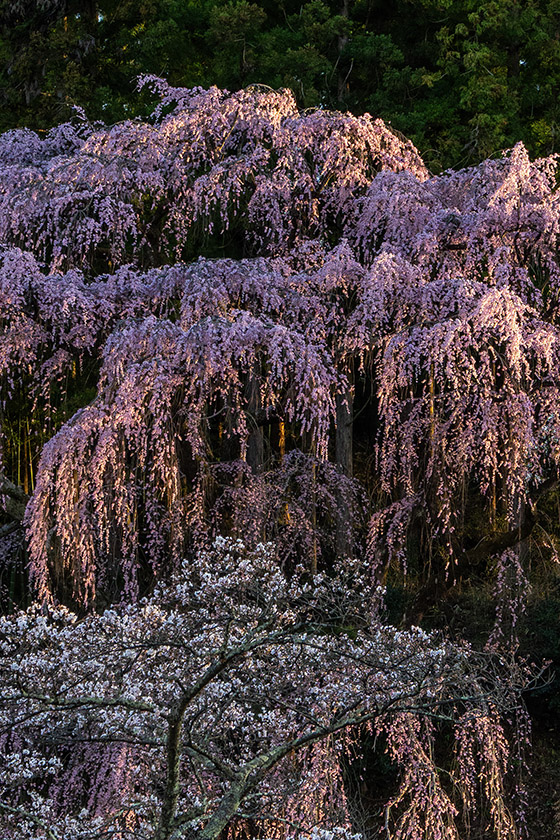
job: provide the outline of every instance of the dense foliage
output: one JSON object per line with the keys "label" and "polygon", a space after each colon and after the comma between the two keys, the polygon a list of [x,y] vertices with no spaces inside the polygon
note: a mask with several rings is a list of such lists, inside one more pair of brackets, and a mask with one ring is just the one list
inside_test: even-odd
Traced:
{"label": "dense foliage", "polygon": [[[431,177],[415,147],[372,118],[322,110],[300,112],[291,93],[251,87],[233,95],[215,88],[178,89],[150,76],[142,82],[160,98],[151,119],[101,127],[79,117],[40,138],[27,129],[0,136],[0,284],[4,526],[0,534],[5,616],[0,631],[5,679],[0,701],[4,765],[0,805],[7,837],[92,837],[216,838],[243,830],[282,838],[334,827],[376,833],[383,826],[398,840],[486,835],[509,840],[526,830],[527,806],[522,778],[530,726],[522,698],[536,670],[516,663],[517,645],[525,643],[531,584],[547,575],[554,581],[558,526],[554,506],[560,455],[559,216],[555,156],[531,161],[523,145],[470,169]],[[367,752],[387,767],[379,803],[368,803]],[[481,603],[492,589],[494,614],[474,623],[465,604],[473,590]]]}
{"label": "dense foliage", "polygon": [[148,0],[142,3],[110,0],[4,0],[0,5],[0,129],[23,125],[44,130],[69,117],[72,105],[83,106],[90,117],[113,123],[146,107],[146,99],[134,94],[135,77],[143,72],[165,75],[172,84],[209,86],[215,84],[234,90],[255,82],[292,89],[300,107],[348,108],[355,113],[371,111],[414,140],[432,170],[478,162],[521,140],[533,154],[548,154],[557,148],[559,52],[557,0],[495,0],[483,4],[470,0],[273,0]]}

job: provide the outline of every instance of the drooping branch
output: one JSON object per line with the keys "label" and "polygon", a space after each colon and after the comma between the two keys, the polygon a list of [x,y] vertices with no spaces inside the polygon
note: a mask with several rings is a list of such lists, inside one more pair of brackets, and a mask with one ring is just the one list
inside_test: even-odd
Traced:
{"label": "drooping branch", "polygon": [[0,473],[0,494],[3,498],[3,509],[13,522],[17,524],[22,523],[29,498],[21,487],[17,486],[4,475]]}

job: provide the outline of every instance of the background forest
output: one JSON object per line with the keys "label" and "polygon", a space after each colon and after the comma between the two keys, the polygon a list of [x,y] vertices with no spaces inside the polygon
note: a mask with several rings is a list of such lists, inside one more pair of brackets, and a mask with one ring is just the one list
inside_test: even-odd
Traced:
{"label": "background forest", "polygon": [[72,105],[82,105],[89,117],[111,124],[128,116],[149,113],[146,97],[133,92],[137,75],[150,72],[183,87],[216,85],[234,90],[254,82],[292,89],[300,108],[317,106],[370,113],[387,121],[413,141],[431,171],[475,163],[523,140],[532,155],[546,155],[556,150],[559,120],[557,91],[560,60],[559,6],[555,0],[495,0],[483,3],[467,0],[321,0],[250,3],[246,0],[158,0],[107,2],[2,0],[0,18],[0,130],[20,126],[43,130],[70,117]]}
{"label": "background forest", "polygon": [[0,826],[10,840],[297,838],[393,837],[398,840],[560,837],[559,671],[560,661],[560,213],[556,149],[560,6],[554,2],[209,2],[19,2],[0,3],[0,380],[2,447],[0,553],[0,749]]}

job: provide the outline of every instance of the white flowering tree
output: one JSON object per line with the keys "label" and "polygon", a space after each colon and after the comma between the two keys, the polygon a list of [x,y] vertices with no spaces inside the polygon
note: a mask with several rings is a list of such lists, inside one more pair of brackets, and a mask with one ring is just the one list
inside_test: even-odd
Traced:
{"label": "white flowering tree", "polygon": [[[478,786],[499,840],[516,836],[506,780],[516,764],[505,734],[505,717],[520,713],[520,691],[527,678],[494,655],[477,655],[467,647],[444,642],[418,629],[402,631],[381,624],[375,616],[381,593],[373,588],[364,569],[355,564],[340,568],[337,577],[293,578],[288,582],[270,543],[249,552],[240,541],[219,538],[212,549],[187,562],[169,585],[160,585],[149,599],[80,619],[62,607],[33,608],[3,619],[0,624],[1,672],[0,723],[5,760],[0,772],[2,837],[83,840],[94,837],[217,840],[248,819],[269,837],[288,838],[317,829],[350,828],[339,761],[363,725],[385,735],[391,756],[402,770],[401,788],[386,809],[395,836],[456,838],[475,805]],[[455,765],[448,784],[441,780],[433,756],[438,724],[453,725]]]}

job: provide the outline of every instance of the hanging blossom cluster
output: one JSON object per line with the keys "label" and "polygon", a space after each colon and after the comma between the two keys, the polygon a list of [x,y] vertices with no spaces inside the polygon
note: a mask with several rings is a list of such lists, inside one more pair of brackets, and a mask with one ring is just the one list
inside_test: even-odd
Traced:
{"label": "hanging blossom cluster", "polygon": [[[176,89],[149,77],[161,100],[150,120],[95,127],[80,118],[41,139],[25,130],[0,137],[0,396],[2,401],[3,515],[24,522],[31,583],[43,606],[4,620],[5,655],[18,663],[4,698],[6,768],[2,812],[12,830],[25,817],[27,837],[152,836],[159,840],[211,830],[227,814],[219,831],[243,818],[270,819],[274,838],[314,829],[307,818],[324,793],[316,779],[328,778],[334,806],[322,830],[351,830],[331,736],[361,722],[386,740],[389,757],[401,769],[400,786],[388,805],[385,822],[395,838],[455,837],[480,799],[490,830],[501,840],[513,835],[520,818],[508,805],[509,734],[502,712],[516,707],[497,672],[472,655],[414,631],[404,634],[378,624],[382,581],[395,558],[406,571],[413,527],[427,553],[421,574],[440,578],[498,555],[499,617],[521,613],[527,586],[518,544],[530,531],[538,500],[557,479],[560,432],[560,342],[556,158],[531,162],[522,146],[471,169],[430,177],[415,149],[376,119],[320,111],[299,113],[290,94],[253,88],[236,93]],[[236,615],[230,596],[208,569],[221,562],[219,535],[243,537],[244,549],[236,549],[231,591],[243,580],[241,555],[271,540],[278,561],[272,586],[287,589],[266,627],[253,623],[263,596],[247,583],[244,619],[213,625],[212,609],[200,611],[213,588]],[[326,628],[312,597],[289,588],[324,587],[345,559],[344,591],[370,601],[368,617]],[[435,768],[429,709],[455,727],[457,773],[444,782]],[[465,531],[465,507],[472,501],[486,512],[500,540]],[[14,442],[13,404],[30,423],[29,443]],[[311,721],[304,714],[304,691],[322,735],[298,747]],[[0,530],[1,563],[17,541],[10,522]],[[200,692],[181,705],[183,687],[211,673]],[[230,663],[227,651],[251,637],[258,645]],[[30,477],[30,501],[19,486],[23,460]],[[76,621],[59,604],[98,613]],[[369,561],[364,579],[350,565],[362,555]],[[337,710],[359,710],[338,728]],[[179,742],[168,728],[178,707]],[[226,670],[208,671],[223,651]]]}
{"label": "hanging blossom cluster", "polygon": [[[332,461],[333,429],[351,423],[357,375],[373,395],[378,474],[388,507],[423,516],[428,535],[452,555],[461,554],[459,494],[474,479],[484,499],[503,494],[509,517],[555,471],[558,458],[558,221],[554,157],[531,163],[523,147],[469,170],[429,177],[413,147],[370,118],[321,112],[298,114],[290,94],[252,88],[238,93],[174,89],[151,77],[145,80],[162,97],[150,123],[123,123],[109,130],[84,123],[62,127],[40,142],[31,132],[9,132],[0,146],[5,161],[0,208],[0,239],[31,250],[35,257],[13,248],[4,253],[3,389],[5,394],[26,374],[25,390],[49,400],[52,381],[62,387],[85,355],[101,368],[98,398],[44,449],[30,521],[34,574],[43,582],[49,553],[66,555],[69,569],[79,556],[87,583],[77,585],[79,596],[91,600],[99,555],[121,557],[126,591],[136,592],[129,568],[136,569],[142,552],[156,568],[165,545],[178,559],[188,538],[189,511],[198,517],[202,464],[246,457],[248,445],[274,423],[290,424],[291,445]],[[202,259],[188,265],[174,260],[228,229],[237,245],[254,256],[243,259]],[[212,459],[213,434],[239,440]],[[99,487],[84,487],[84,475],[99,475]],[[75,456],[81,478],[63,466]],[[268,431],[267,445],[278,452],[277,434]],[[35,260],[46,260],[54,273],[43,274]],[[406,541],[407,523],[401,514],[399,530]],[[384,541],[388,530],[369,528]],[[369,555],[381,556],[374,539]]]}
{"label": "hanging blossom cluster", "polygon": [[[458,839],[460,822],[453,792],[442,787],[433,754],[437,722],[454,721],[456,746],[452,788],[464,798],[463,821],[476,810],[472,778],[478,751],[482,751],[483,802],[502,840],[516,836],[503,781],[514,767],[500,719],[515,710],[525,675],[510,670],[499,657],[442,641],[417,628],[403,632],[380,624],[369,606],[377,600],[364,567],[340,568],[338,577],[294,575],[288,582],[272,544],[262,544],[250,552],[240,540],[218,538],[210,550],[196,555],[166,584],[160,584],[149,599],[79,619],[63,607],[33,607],[0,620],[0,661],[4,677],[0,694],[0,718],[4,759],[0,772],[2,837],[13,838],[185,838],[216,840],[241,817],[253,820],[269,838],[346,837],[349,826],[339,763],[331,759],[359,727],[374,725],[387,731],[389,753],[404,773],[401,791],[387,806],[387,818],[398,823],[394,837],[424,837],[427,829]],[[341,584],[350,571],[360,591]]]}
{"label": "hanging blossom cluster", "polygon": [[72,270],[65,274],[44,274],[32,253],[2,245],[0,249],[0,371],[3,406],[25,380],[29,398],[40,395],[45,398],[51,386],[62,379],[74,365],[97,355],[116,324],[124,319],[134,319],[154,313],[161,317],[167,313],[177,292],[171,285],[178,282],[173,276],[147,276],[128,266],[111,275],[101,275],[88,282],[80,271]]}
{"label": "hanging blossom cluster", "polygon": [[[364,274],[345,244],[331,252],[312,249],[316,270],[308,275],[287,260],[200,260],[193,264],[153,269],[145,276],[126,268],[86,286],[93,311],[99,286],[119,290],[92,331],[87,351],[95,356],[118,311],[122,318],[102,347],[97,399],[68,422],[42,450],[36,490],[27,512],[33,580],[43,596],[47,594],[54,564],[56,577],[68,570],[76,600],[91,603],[98,587],[122,571],[125,590],[132,599],[138,594],[138,569],[144,558],[152,569],[180,561],[195,532],[199,538],[208,519],[209,483],[216,470],[241,477],[236,461],[247,462],[251,436],[268,423],[287,425],[309,439],[310,457],[293,455],[278,469],[236,480],[237,498],[226,485],[218,501],[222,514],[228,492],[237,518],[241,511],[252,511],[254,537],[277,535],[279,518],[286,555],[293,551],[294,538],[309,547],[321,526],[319,507],[329,507],[331,524],[336,517],[337,492],[347,499],[346,507],[360,516],[356,503],[361,490],[328,462],[329,437],[338,399],[344,388],[344,377],[337,358],[341,344],[339,300],[328,301],[334,288]],[[212,448],[225,449],[219,438],[227,439],[228,457],[213,455]],[[100,568],[100,558],[114,558],[114,564]],[[270,521],[270,504],[279,512],[276,522]],[[278,507],[278,487],[283,485],[282,502]],[[149,318],[133,317],[151,311]],[[32,363],[39,365],[37,350]],[[287,479],[288,463],[293,479]]]}
{"label": "hanging blossom cluster", "polygon": [[[423,179],[427,173],[412,143],[399,140],[380,120],[321,111],[299,114],[292,93],[251,89],[232,94],[218,90],[175,91],[160,80],[144,79],[163,97],[151,123],[126,122],[109,129],[83,129],[72,154],[53,154],[56,138],[50,136],[41,144],[31,132],[12,132],[0,150],[7,159],[0,188],[0,239],[31,249],[54,268],[140,259],[151,262],[180,254],[197,228],[206,234],[240,227],[257,247],[283,249],[298,236],[327,234],[331,226],[352,215],[356,194],[364,193],[376,171],[385,168],[412,171]],[[33,147],[17,161],[14,149],[26,142]]]}
{"label": "hanging blossom cluster", "polygon": [[[105,288],[130,286],[112,309],[122,319],[102,346],[97,399],[64,427],[43,449],[36,492],[28,513],[33,569],[41,588],[48,583],[48,551],[63,555],[85,600],[93,598],[99,557],[121,557],[127,592],[135,593],[134,574],[142,553],[157,567],[167,551],[173,562],[182,557],[195,521],[205,518],[203,497],[212,463],[247,459],[253,441],[267,432],[268,458],[261,452],[259,468],[279,466],[278,424],[289,427],[292,443],[325,462],[333,459],[334,438],[344,432],[338,412],[343,403],[351,424],[356,375],[374,392],[378,427],[374,429],[378,479],[388,504],[372,520],[369,555],[376,556],[381,539],[396,557],[405,543],[410,516],[421,514],[431,537],[453,558],[463,551],[459,524],[464,511],[459,501],[466,483],[475,481],[481,496],[489,501],[500,493],[512,524],[520,499],[528,501],[558,468],[560,335],[554,314],[544,310],[554,293],[552,275],[540,290],[543,267],[534,254],[530,265],[491,276],[467,266],[454,276],[424,266],[384,244],[368,266],[346,239],[331,249],[316,243],[289,257],[209,260],[152,269],[144,275],[127,268],[96,282]],[[107,334],[109,311],[92,337]],[[400,519],[392,526],[391,511]]]}
{"label": "hanging blossom cluster", "polygon": [[[332,414],[337,375],[328,357],[298,333],[242,311],[231,318],[207,318],[186,330],[175,324],[152,318],[122,329],[107,342],[100,376],[99,399],[74,417],[44,448],[37,488],[29,509],[34,580],[43,596],[47,594],[49,523],[56,519],[54,535],[65,563],[82,563],[73,576],[76,586],[85,586],[80,599],[89,602],[95,593],[96,557],[111,554],[116,524],[128,595],[135,599],[135,560],[139,544],[139,516],[144,516],[146,548],[154,565],[161,560],[159,543],[167,528],[174,563],[184,551],[184,534],[189,525],[188,496],[184,494],[180,446],[192,460],[205,458],[204,426],[209,412],[219,416],[231,427],[230,435],[241,439],[241,455],[245,454],[247,434],[245,379],[259,362],[266,375],[256,380],[264,414],[273,412],[280,402],[286,419],[316,432],[319,453],[326,447],[326,421]],[[59,502],[66,497],[65,517]],[[153,497],[144,501],[147,486]]]}

